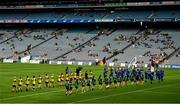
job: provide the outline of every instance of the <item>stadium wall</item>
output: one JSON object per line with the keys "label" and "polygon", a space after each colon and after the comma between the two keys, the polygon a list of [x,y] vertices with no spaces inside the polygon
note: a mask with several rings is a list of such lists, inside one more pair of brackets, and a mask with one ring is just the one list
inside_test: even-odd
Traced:
{"label": "stadium wall", "polygon": [[[81,65],[79,66],[83,65],[87,65],[90,66],[97,65],[95,61],[50,61],[46,64],[50,64],[65,65]],[[180,69],[180,64],[160,64],[159,67],[163,68],[167,68]],[[125,67],[126,63],[118,63],[108,62],[107,65],[110,66],[116,66]],[[3,59],[3,63],[17,63],[17,61],[15,61],[12,59]],[[28,62],[25,63],[34,64],[41,64],[41,61],[39,60],[31,60]],[[145,63],[144,66],[146,68],[148,67],[148,63]]]}

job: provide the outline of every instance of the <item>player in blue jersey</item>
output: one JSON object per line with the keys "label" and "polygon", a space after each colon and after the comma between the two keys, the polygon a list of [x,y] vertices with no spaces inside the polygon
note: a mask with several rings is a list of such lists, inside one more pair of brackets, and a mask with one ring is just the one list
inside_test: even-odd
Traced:
{"label": "player in blue jersey", "polygon": [[161,79],[160,72],[160,70],[156,69],[156,75],[155,73],[156,77],[157,81],[158,80],[159,83]]}
{"label": "player in blue jersey", "polygon": [[123,67],[121,70],[121,81],[123,82],[120,84],[124,86],[125,84],[125,71]]}
{"label": "player in blue jersey", "polygon": [[104,71],[103,74],[105,79],[107,76],[107,71],[108,73],[107,68],[108,67],[104,67]]}
{"label": "player in blue jersey", "polygon": [[129,81],[130,75],[130,70],[131,69],[127,68],[127,71],[126,74]]}
{"label": "player in blue jersey", "polygon": [[150,82],[152,85],[152,81],[154,80],[154,72],[149,71],[148,76],[150,78]]}
{"label": "player in blue jersey", "polygon": [[137,73],[135,68],[133,68],[132,73],[133,81],[136,82],[136,73]]}
{"label": "player in blue jersey", "polygon": [[158,78],[159,70],[157,68],[155,72],[156,78],[157,80]]}
{"label": "player in blue jersey", "polygon": [[136,81],[138,85],[141,81],[141,73],[140,69],[137,69]]}
{"label": "player in blue jersey", "polygon": [[160,76],[162,82],[164,79],[164,72],[161,68],[160,71]]}

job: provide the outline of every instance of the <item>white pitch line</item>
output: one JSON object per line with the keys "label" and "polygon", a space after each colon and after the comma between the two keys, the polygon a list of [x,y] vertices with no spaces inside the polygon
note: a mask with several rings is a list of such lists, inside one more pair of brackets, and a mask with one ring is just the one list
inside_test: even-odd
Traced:
{"label": "white pitch line", "polygon": [[[173,84],[171,85],[166,85],[158,87],[154,87],[140,90],[136,90],[122,93],[110,95],[99,97],[88,99],[82,100],[76,101],[78,102],[74,102],[72,103],[85,102],[95,100],[101,99],[114,96],[127,94],[132,93],[138,92],[142,92],[147,90],[151,90],[161,88],[169,87],[175,85]],[[179,84],[174,84],[177,85]]]}
{"label": "white pitch line", "polygon": [[20,96],[11,97],[2,99],[0,99],[0,101],[13,99],[27,97],[34,96],[38,95],[51,93],[55,92],[59,92],[57,91],[62,92],[64,90],[55,90],[53,91],[45,92],[33,94],[26,95]]}
{"label": "white pitch line", "polygon": [[[170,85],[166,85],[158,87],[148,88],[150,89],[136,90],[128,92],[125,92],[123,93],[110,95],[97,98],[94,98],[82,100],[76,101],[79,102],[88,101],[100,99],[113,96],[127,94],[136,92],[140,92],[148,90],[156,89],[160,88],[169,87],[173,85],[179,85],[177,84],[174,84]],[[26,95],[20,96],[10,97],[8,98],[0,99],[0,101],[13,99],[27,97],[34,96],[38,95],[51,93],[60,91],[61,92],[64,90],[55,90],[53,91],[45,92],[33,94]],[[74,101],[73,103],[75,103]]]}
{"label": "white pitch line", "polygon": [[155,93],[162,94],[169,94],[180,95],[179,93],[167,92],[162,92],[152,91],[146,90],[148,91],[142,91],[145,92]]}

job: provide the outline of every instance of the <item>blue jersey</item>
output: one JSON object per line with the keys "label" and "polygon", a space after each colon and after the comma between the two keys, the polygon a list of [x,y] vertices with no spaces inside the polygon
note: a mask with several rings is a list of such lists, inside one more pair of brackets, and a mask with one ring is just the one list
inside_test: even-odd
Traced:
{"label": "blue jersey", "polygon": [[138,68],[137,73],[138,71],[138,76],[142,75],[141,74],[141,72]]}
{"label": "blue jersey", "polygon": [[136,70],[134,68],[132,71],[132,75],[135,79],[136,75]]}
{"label": "blue jersey", "polygon": [[159,70],[158,70],[156,70],[156,79],[159,79],[160,81],[161,75]]}
{"label": "blue jersey", "polygon": [[151,79],[152,77],[150,69],[149,71],[148,69],[147,74],[148,79]]}
{"label": "blue jersey", "polygon": [[107,68],[105,66],[104,68],[104,72],[107,72]]}
{"label": "blue jersey", "polygon": [[119,70],[117,70],[115,71],[116,77],[119,77]]}
{"label": "blue jersey", "polygon": [[151,72],[150,75],[150,79],[153,80],[154,78],[154,72]]}
{"label": "blue jersey", "polygon": [[104,71],[103,76],[104,74],[104,78],[107,77],[107,71]]}
{"label": "blue jersey", "polygon": [[124,79],[125,71],[123,68],[121,71],[121,78]]}
{"label": "blue jersey", "polygon": [[148,73],[149,72],[145,71],[145,79],[148,80],[149,78],[148,77]]}
{"label": "blue jersey", "polygon": [[152,77],[154,78],[154,72],[151,72]]}
{"label": "blue jersey", "polygon": [[130,76],[130,70],[128,69],[126,69],[126,77],[129,78]]}
{"label": "blue jersey", "polygon": [[136,73],[136,80],[139,80],[140,78],[141,73],[139,69],[138,69]]}
{"label": "blue jersey", "polygon": [[163,81],[164,76],[164,72],[161,68],[160,72],[160,76]]}
{"label": "blue jersey", "polygon": [[158,70],[156,70],[156,80],[158,77]]}
{"label": "blue jersey", "polygon": [[120,71],[122,70],[118,70],[118,76],[120,77],[122,72]]}
{"label": "blue jersey", "polygon": [[148,69],[151,69],[151,64],[148,64]]}

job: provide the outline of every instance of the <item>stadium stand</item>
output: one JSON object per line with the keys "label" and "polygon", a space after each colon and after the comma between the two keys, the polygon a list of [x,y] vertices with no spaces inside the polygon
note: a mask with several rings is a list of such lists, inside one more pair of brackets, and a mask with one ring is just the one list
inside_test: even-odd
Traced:
{"label": "stadium stand", "polygon": [[0,5],[0,77],[1,81],[0,88],[0,103],[63,103],[163,103],[176,103],[180,102],[178,96],[180,92],[179,82],[180,78],[178,74],[180,74],[180,7],[180,0],[1,0]]}
{"label": "stadium stand", "polygon": [[[168,2],[139,2],[135,3],[130,1],[124,3],[123,1],[112,4],[118,6],[110,8],[111,2],[107,1],[95,2],[98,4],[91,4],[96,7],[85,7],[90,5],[84,5],[85,2],[82,2],[81,6],[86,6],[82,8],[78,7],[79,2],[59,2],[63,4],[51,5],[56,7],[47,8],[51,6],[47,2],[43,1],[36,2],[35,4],[31,4],[31,1],[19,3],[17,2],[2,2],[3,7],[0,16],[0,23],[16,24],[23,23],[30,25],[28,26],[24,25],[17,27],[16,26],[9,28],[8,26],[0,29],[0,57],[5,58],[12,58],[16,60],[20,57],[23,57],[27,55],[31,55],[31,57],[45,57],[50,60],[81,61],[94,61],[98,59],[101,60],[105,58],[109,62],[123,63],[127,62],[136,56],[139,61],[147,63],[155,58],[161,60],[170,55],[174,57],[172,54],[179,46],[179,32],[174,29],[169,29],[163,25],[159,27],[154,25],[161,23],[175,23],[180,21],[180,9],[175,9],[174,2]],[[15,8],[14,3],[18,6],[15,10],[11,10],[11,5]],[[44,27],[44,23],[51,24],[51,26]],[[82,24],[81,26],[71,26],[71,24]],[[76,8],[69,9],[68,5],[74,6]],[[169,9],[167,4],[174,8]],[[164,5],[159,9],[159,4]],[[122,26],[129,24],[127,28]],[[136,5],[143,6],[141,9]],[[50,2],[49,3],[56,4],[57,2]],[[25,3],[29,3],[29,5],[22,5]],[[59,27],[54,25],[59,23]],[[99,7],[104,5],[108,7]],[[178,64],[179,58],[176,58]],[[63,7],[67,4],[67,8]],[[171,63],[175,60],[167,62]],[[87,2],[92,3],[92,0]],[[64,8],[57,8],[61,6]],[[150,7],[153,5],[154,8]],[[40,3],[41,5],[36,5]],[[37,7],[36,9],[32,7]],[[93,25],[92,27],[88,25]],[[6,9],[6,5],[8,5]],[[87,28],[83,27],[87,26]]]}
{"label": "stadium stand", "polygon": [[[174,30],[171,34],[172,30],[168,32],[166,31],[168,30],[161,30],[160,33],[156,34],[157,35],[153,34],[147,36],[149,37],[142,39],[134,44],[120,55],[115,58],[114,58],[110,61],[119,60],[120,60],[120,63],[125,62],[126,62],[126,60],[129,60],[136,56],[139,57],[139,61],[147,62],[151,60],[153,56],[158,56],[162,59],[168,55],[176,49],[175,47],[176,47],[180,46],[178,45],[179,41],[177,37],[178,37]],[[121,60],[124,59],[126,59],[125,60]],[[165,32],[166,34],[163,33]],[[169,34],[168,36],[166,35]]]}
{"label": "stadium stand", "polygon": [[[86,28],[88,29],[76,28],[72,29],[21,29],[16,31],[14,30],[1,31],[2,35],[1,49],[0,56],[8,57],[12,57],[16,52],[22,57],[27,54],[31,54],[31,56],[45,56],[49,59],[62,60],[83,60],[85,61],[90,60],[103,59],[105,56],[109,62],[124,63],[132,59],[133,57],[138,56],[139,60],[148,63],[154,55],[163,56],[162,58],[170,54],[179,46],[179,31],[161,29],[163,30],[150,30],[155,32],[146,36],[142,36],[145,34],[145,30],[131,29],[111,29],[113,28],[99,30],[95,29]],[[179,59],[176,60],[170,61],[168,62],[170,63],[175,61],[177,63]],[[16,36],[12,38],[10,34],[16,34]],[[101,34],[98,32],[102,32]]]}

